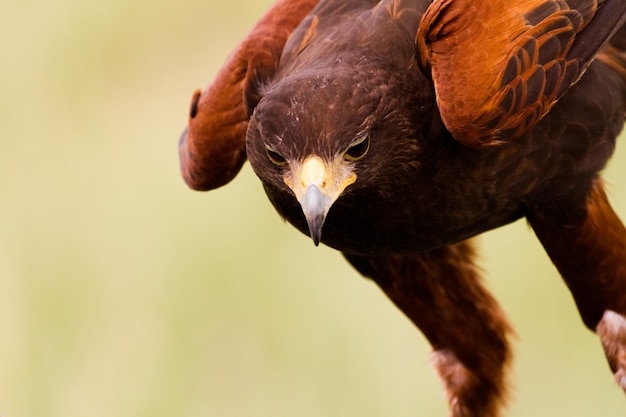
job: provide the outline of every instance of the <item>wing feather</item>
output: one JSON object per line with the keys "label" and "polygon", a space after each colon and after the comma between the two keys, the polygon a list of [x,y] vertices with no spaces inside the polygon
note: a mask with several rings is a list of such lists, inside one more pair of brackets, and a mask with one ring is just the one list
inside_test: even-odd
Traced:
{"label": "wing feather", "polygon": [[495,145],[519,138],[535,125],[583,74],[600,49],[622,25],[626,19],[626,3],[622,0],[525,0],[512,4],[507,0],[482,1],[464,0],[436,0],[429,8],[421,21],[416,40],[422,66],[431,71],[441,115],[445,125],[459,142],[472,147]]}
{"label": "wing feather", "polygon": [[317,0],[278,0],[264,15],[231,55],[210,86],[204,91],[197,91],[193,94],[188,127],[182,134],[179,144],[180,165],[183,177],[190,188],[197,190],[209,190],[223,185],[232,180],[239,171],[246,159],[245,140],[248,122],[254,108],[260,99],[262,86],[269,81],[276,71],[285,42],[294,29],[319,1]]}

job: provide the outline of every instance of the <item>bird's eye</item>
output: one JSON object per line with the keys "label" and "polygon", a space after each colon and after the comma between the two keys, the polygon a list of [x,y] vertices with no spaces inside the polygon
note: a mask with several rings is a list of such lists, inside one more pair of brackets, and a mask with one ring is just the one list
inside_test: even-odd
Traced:
{"label": "bird's eye", "polygon": [[287,164],[287,161],[282,155],[275,151],[273,149],[266,145],[266,150],[269,160],[274,164],[278,166],[282,166]]}
{"label": "bird's eye", "polygon": [[364,157],[367,153],[369,149],[370,143],[369,134],[365,134],[357,140],[351,144],[344,154],[344,159],[351,161],[356,161]]}

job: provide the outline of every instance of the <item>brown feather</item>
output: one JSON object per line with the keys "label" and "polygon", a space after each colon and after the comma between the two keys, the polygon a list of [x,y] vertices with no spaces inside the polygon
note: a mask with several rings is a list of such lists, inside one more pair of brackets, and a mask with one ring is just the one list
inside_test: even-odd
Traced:
{"label": "brown feather", "polygon": [[181,137],[179,151],[182,175],[187,184],[194,190],[208,190],[219,187],[231,181],[241,168],[246,159],[245,142],[248,120],[261,95],[260,90],[271,78],[275,73],[284,45],[292,31],[318,2],[317,0],[278,0],[264,15],[232,54],[213,82],[202,94],[194,93],[188,127]]}
{"label": "brown feather", "polygon": [[[437,95],[437,101],[444,123],[456,139],[467,146],[478,147],[517,139],[537,124],[556,102],[581,76],[599,49],[621,25],[626,17],[626,4],[618,0],[592,1],[525,0],[512,4],[508,1],[475,2],[468,0],[438,0],[427,10],[417,35],[417,41],[421,48],[420,58],[423,65],[431,69]],[[600,9],[615,18],[588,27]]]}
{"label": "brown feather", "polygon": [[[359,272],[373,279],[429,340],[434,350],[433,363],[445,384],[453,417],[496,417],[505,397],[505,371],[511,355],[507,339],[510,329],[494,298],[482,287],[469,238],[526,216],[571,290],[585,324],[599,334],[618,384],[626,391],[626,230],[610,207],[599,176],[615,148],[616,139],[623,126],[626,103],[626,28],[619,28],[626,15],[626,3],[621,0],[525,0],[512,4],[508,1],[429,0],[323,0],[313,9],[313,2],[281,0],[236,51],[207,92],[193,95],[189,132],[181,141],[181,161],[185,178],[193,188],[210,188],[231,180],[247,156],[278,214],[304,233],[342,252]],[[311,7],[310,13],[288,9],[289,4]]]}
{"label": "brown feather", "polygon": [[[592,330],[596,328],[606,308],[621,314],[626,314],[626,230],[620,220],[610,206],[601,181],[596,179],[587,199],[581,219],[565,219],[558,211],[546,210],[542,206],[533,207],[528,216],[529,222],[573,294],[584,322]],[[588,280],[591,275],[594,279]]]}
{"label": "brown feather", "polygon": [[419,327],[434,348],[433,363],[445,385],[453,417],[497,417],[499,409],[506,400],[505,371],[512,356],[507,337],[511,331],[504,314],[495,299],[483,287],[478,269],[473,262],[475,255],[473,246],[469,240],[425,253],[384,257],[365,257],[346,255],[347,260],[362,274],[373,279],[393,302]]}

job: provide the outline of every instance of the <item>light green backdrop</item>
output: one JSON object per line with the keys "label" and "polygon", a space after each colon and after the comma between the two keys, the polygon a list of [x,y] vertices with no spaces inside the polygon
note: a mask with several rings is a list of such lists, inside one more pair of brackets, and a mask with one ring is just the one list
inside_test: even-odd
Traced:
{"label": "light green backdrop", "polygon": [[[192,90],[207,85],[231,50],[271,1],[120,1],[35,0],[7,3],[0,14],[0,336],[0,416],[5,417],[126,417],[441,416],[447,415],[445,398],[430,366],[426,341],[372,283],[361,278],[332,250],[318,247],[277,218],[248,165],[230,186],[207,194],[189,191],[178,174],[177,139],[185,123]],[[624,395],[613,382],[597,339],[583,327],[570,297],[536,239],[522,221],[487,235],[482,239],[482,262],[489,284],[505,308],[518,332],[509,416],[621,417],[626,414]],[[626,152],[618,152],[607,172],[612,200],[618,212],[626,219]]]}

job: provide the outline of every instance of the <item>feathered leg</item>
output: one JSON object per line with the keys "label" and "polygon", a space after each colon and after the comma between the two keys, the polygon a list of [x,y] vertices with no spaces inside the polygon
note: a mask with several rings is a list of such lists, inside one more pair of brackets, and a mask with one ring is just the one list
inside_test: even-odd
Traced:
{"label": "feathered leg", "polygon": [[[534,208],[528,216],[529,222],[571,291],[583,320],[587,327],[597,332],[605,349],[608,361],[619,385],[626,391],[626,229],[611,207],[602,186],[602,181],[598,179],[594,183],[587,199],[581,216],[566,216],[562,209],[556,211]],[[576,205],[570,205],[570,209],[576,210]]]}
{"label": "feathered leg", "polygon": [[498,415],[498,407],[503,401],[505,392],[504,381],[505,368],[511,356],[507,338],[509,327],[502,312],[494,299],[482,286],[477,268],[472,264],[473,250],[469,243],[464,242],[422,254],[382,257],[364,257],[345,255],[354,267],[364,275],[373,279],[389,297],[427,337],[434,349],[433,362],[445,385],[451,410],[451,417],[494,417]]}

